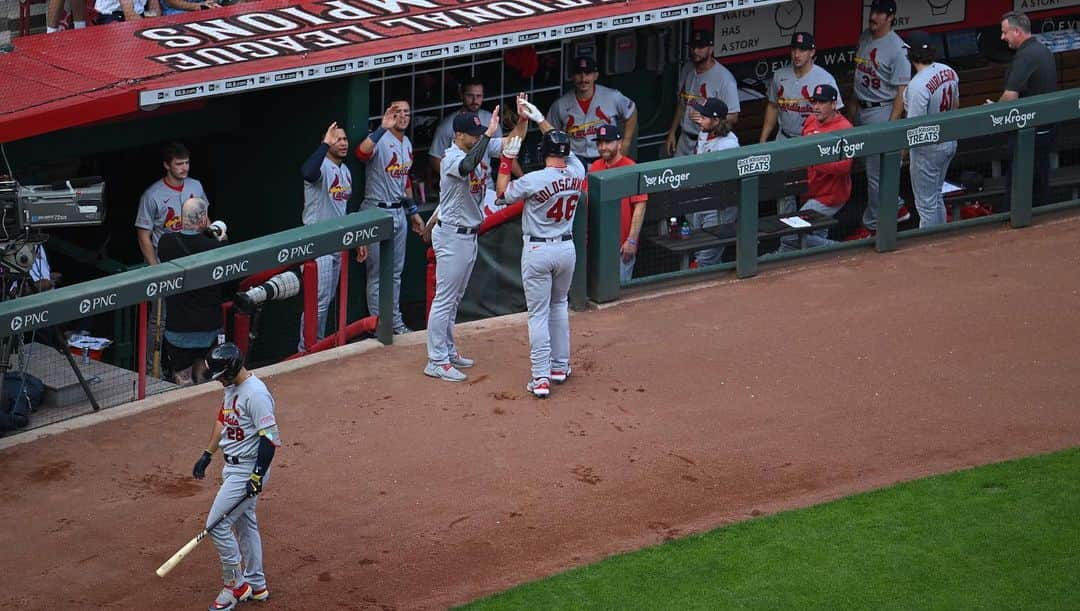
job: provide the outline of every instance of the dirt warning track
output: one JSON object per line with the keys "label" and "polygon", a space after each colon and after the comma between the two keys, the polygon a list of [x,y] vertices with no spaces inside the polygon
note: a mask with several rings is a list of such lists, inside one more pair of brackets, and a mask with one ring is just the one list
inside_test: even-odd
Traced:
{"label": "dirt warning track", "polygon": [[[1051,218],[1025,230],[993,229],[911,243],[888,255],[860,251],[764,272],[760,277],[573,315],[573,377],[543,402],[526,394],[528,344],[524,323],[463,332],[458,345],[478,362],[466,384],[450,384],[423,377],[424,347],[415,341],[269,377],[285,442],[258,510],[272,598],[266,609],[442,608],[616,553],[781,509],[802,506],[924,475],[1080,444],[1075,398],[1080,395],[1080,248],[1080,216]],[[218,482],[190,478],[220,401],[218,392],[1,450],[0,573],[8,576],[0,601],[4,608],[203,608],[218,593],[220,577],[212,544],[204,544],[163,580],[154,569],[201,528]],[[207,473],[219,473],[220,455]]]}

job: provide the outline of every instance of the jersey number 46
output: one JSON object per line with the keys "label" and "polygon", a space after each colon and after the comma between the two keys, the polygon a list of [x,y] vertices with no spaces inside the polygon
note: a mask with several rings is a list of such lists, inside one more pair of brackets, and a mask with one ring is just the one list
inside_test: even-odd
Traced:
{"label": "jersey number 46", "polygon": [[578,194],[567,197],[560,197],[549,209],[545,216],[552,219],[556,222],[560,222],[564,220],[569,221],[572,219],[579,198]]}

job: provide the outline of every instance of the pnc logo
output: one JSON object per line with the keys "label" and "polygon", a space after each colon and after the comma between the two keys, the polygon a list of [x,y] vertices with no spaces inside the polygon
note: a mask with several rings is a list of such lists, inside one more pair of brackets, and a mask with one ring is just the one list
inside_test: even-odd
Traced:
{"label": "pnc logo", "polygon": [[249,268],[249,260],[246,259],[241,261],[216,266],[212,271],[211,276],[214,281],[218,281],[224,279],[247,273]]}
{"label": "pnc logo", "polygon": [[669,168],[664,170],[660,175],[652,176],[645,174],[643,177],[646,187],[650,187],[660,185],[668,185],[672,189],[678,189],[684,181],[690,180],[690,172],[676,173]]}
{"label": "pnc logo", "polygon": [[313,257],[314,247],[313,241],[304,245],[282,248],[277,255],[277,260],[280,264],[294,258],[309,258]]}
{"label": "pnc logo", "polygon": [[161,293],[180,291],[183,287],[183,276],[177,276],[177,277],[164,280],[151,282],[147,285],[145,293],[148,298],[152,298]]}
{"label": "pnc logo", "polygon": [[107,295],[88,298],[81,300],[79,304],[79,313],[84,314],[108,307],[113,307],[117,305],[117,293],[112,293]]}
{"label": "pnc logo", "polygon": [[753,174],[765,173],[771,170],[771,154],[756,155],[737,160],[737,169],[739,177]]}
{"label": "pnc logo", "polygon": [[373,226],[350,231],[343,233],[341,241],[342,245],[348,247],[355,243],[375,241],[378,240],[378,226]]}
{"label": "pnc logo", "polygon": [[17,332],[26,327],[46,325],[49,321],[49,310],[43,310],[41,311],[13,317],[10,323],[10,327],[13,332]]}

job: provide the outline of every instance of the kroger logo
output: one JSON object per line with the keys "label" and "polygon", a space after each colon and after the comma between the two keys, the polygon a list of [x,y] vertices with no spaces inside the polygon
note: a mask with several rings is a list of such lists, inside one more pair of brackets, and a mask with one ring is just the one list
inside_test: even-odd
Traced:
{"label": "kroger logo", "polygon": [[737,160],[737,169],[740,177],[752,174],[766,173],[771,169],[771,153],[764,155],[756,155]]}
{"label": "kroger logo", "polygon": [[924,144],[936,143],[940,141],[940,125],[929,125],[910,129],[906,131],[908,146],[914,146]]}
{"label": "kroger logo", "polygon": [[846,138],[841,138],[832,145],[818,145],[820,155],[824,157],[828,156],[841,155],[845,158],[852,158],[865,147],[865,142],[850,143]]}
{"label": "kroger logo", "polygon": [[1021,129],[1027,127],[1025,126],[1037,116],[1035,111],[1023,113],[1014,108],[1004,115],[990,115],[994,127],[1007,127],[1014,126]]}
{"label": "kroger logo", "polygon": [[690,172],[676,173],[670,169],[666,169],[659,175],[652,175],[644,174],[643,177],[646,187],[650,187],[660,185],[668,185],[672,189],[678,189],[682,183],[690,178]]}

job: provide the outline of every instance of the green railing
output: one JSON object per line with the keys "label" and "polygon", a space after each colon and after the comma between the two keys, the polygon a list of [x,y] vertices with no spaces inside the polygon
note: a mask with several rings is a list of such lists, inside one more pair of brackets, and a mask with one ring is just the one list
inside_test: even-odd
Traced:
{"label": "green railing", "polygon": [[[393,270],[393,219],[381,210],[371,209],[315,224],[283,231],[152,266],[142,267],[15,300],[0,303],[0,338],[131,306],[144,302],[248,276],[255,273],[376,242],[380,251],[380,281],[383,286],[391,286]],[[381,317],[378,324],[377,337],[384,345],[392,342],[392,317]],[[380,295],[380,312],[392,311],[392,291],[382,291]]]}
{"label": "green railing", "polygon": [[[657,193],[737,180],[740,191],[739,211],[736,233],[736,272],[740,279],[757,274],[759,176],[849,158],[878,155],[881,162],[879,222],[875,246],[880,253],[896,249],[897,233],[896,215],[901,173],[901,150],[916,146],[1018,131],[1013,154],[1010,221],[1013,227],[1028,226],[1032,220],[1031,195],[1036,127],[1050,125],[1080,118],[1080,88],[1020,100],[963,109],[946,113],[854,128],[844,131],[759,144],[702,155],[655,161],[589,175],[589,216],[587,296],[595,302],[609,302],[619,297],[619,200],[639,193]],[[813,248],[802,253],[817,253],[852,247],[848,244]]]}

